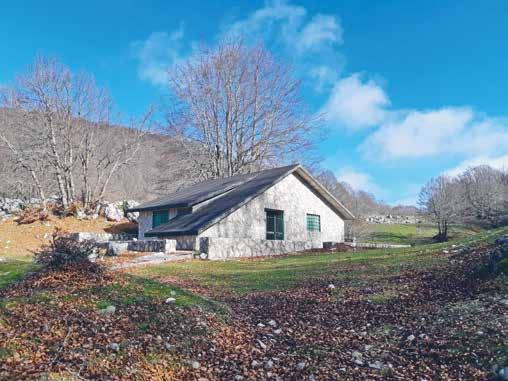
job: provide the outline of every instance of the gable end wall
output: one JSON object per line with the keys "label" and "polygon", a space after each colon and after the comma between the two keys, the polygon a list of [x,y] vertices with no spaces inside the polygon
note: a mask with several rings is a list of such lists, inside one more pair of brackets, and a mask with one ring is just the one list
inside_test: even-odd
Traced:
{"label": "gable end wall", "polygon": [[[322,242],[329,241],[342,242],[344,238],[344,220],[335,212],[310,188],[294,174],[291,174],[217,223],[201,233],[200,237],[266,239],[266,218],[265,209],[284,210],[285,240],[294,241],[315,241],[314,247],[320,246]],[[307,232],[306,214],[315,214],[320,215],[321,223],[321,232]]]}

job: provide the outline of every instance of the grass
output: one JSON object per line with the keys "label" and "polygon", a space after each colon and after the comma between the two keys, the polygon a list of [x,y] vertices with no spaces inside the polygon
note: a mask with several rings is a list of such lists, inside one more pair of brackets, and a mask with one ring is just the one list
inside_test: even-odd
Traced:
{"label": "grass", "polygon": [[7,260],[0,263],[0,289],[4,287],[8,284],[17,281],[21,280],[26,272],[33,270],[37,268],[37,266],[31,262],[14,260]]}
{"label": "grass", "polygon": [[110,305],[121,305],[146,304],[152,302],[163,301],[170,297],[176,298],[175,304],[180,307],[199,307],[206,310],[222,313],[223,309],[221,305],[215,302],[173,286],[150,279],[126,274],[124,278],[126,282],[109,284],[104,286],[98,286],[92,290],[93,294],[99,296],[100,300],[96,303],[97,309],[103,309]]}
{"label": "grass", "polygon": [[[373,242],[395,244],[402,244],[419,245],[431,243],[432,238],[438,233],[435,225],[427,224],[369,224],[365,240],[366,242]],[[477,231],[461,226],[452,226],[450,232],[450,240],[455,241],[460,240],[477,233]]]}
{"label": "grass", "polygon": [[[435,254],[446,248],[450,248],[453,242],[438,244],[431,244],[402,249],[389,249],[371,250],[359,252],[333,253],[314,253],[293,255],[252,260],[210,261],[198,261],[179,262],[129,269],[128,271],[141,277],[169,281],[175,278],[194,282],[203,286],[218,287],[240,294],[256,291],[272,291],[283,290],[294,287],[307,279],[328,276],[351,282],[362,282],[380,276],[395,274],[406,266],[419,267],[430,267],[438,264],[445,258]],[[469,236],[464,241],[469,245],[473,245],[487,241],[493,241],[504,229],[498,229]]]}
{"label": "grass", "polygon": [[[254,260],[210,261],[199,261],[177,262],[129,269],[125,284],[99,286],[93,291],[101,295],[101,306],[114,303],[125,304],[142,303],[148,300],[176,297],[179,306],[200,306],[207,309],[221,309],[215,303],[191,293],[167,284],[167,280],[173,278],[197,282],[196,284],[213,287],[220,287],[238,293],[248,293],[254,291],[270,291],[283,290],[297,286],[306,279],[326,275],[346,281],[360,283],[379,276],[395,274],[406,266],[429,267],[440,263],[443,259],[436,252],[450,247],[453,242],[438,244],[428,244],[405,249],[386,249],[341,253],[314,253],[293,255]],[[26,272],[37,268],[32,262],[8,260],[0,263],[0,289],[9,283],[22,279]],[[480,232],[474,235],[464,233],[462,241],[469,245],[488,240],[493,241],[504,229]],[[384,225],[396,231],[402,226],[409,231],[416,228],[405,225]],[[353,269],[347,265],[356,265]]]}

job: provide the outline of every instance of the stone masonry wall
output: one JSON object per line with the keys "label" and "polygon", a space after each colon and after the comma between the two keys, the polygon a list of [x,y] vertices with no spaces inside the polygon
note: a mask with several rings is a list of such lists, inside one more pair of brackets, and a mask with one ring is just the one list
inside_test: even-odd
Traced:
{"label": "stone masonry wall", "polygon": [[[284,179],[219,222],[201,233],[199,237],[232,238],[245,238],[257,240],[266,240],[266,208],[284,211],[285,241],[308,241],[321,243],[325,241],[344,242],[344,221],[317,195],[302,181],[292,173]],[[320,216],[321,224],[321,232],[311,232],[307,230],[307,214],[316,214]]]}
{"label": "stone masonry wall", "polygon": [[213,260],[224,260],[234,258],[241,258],[263,256],[277,255],[307,250],[315,247],[319,247],[320,243],[309,241],[296,241],[253,239],[202,237],[199,244],[201,252],[207,254],[208,259]]}

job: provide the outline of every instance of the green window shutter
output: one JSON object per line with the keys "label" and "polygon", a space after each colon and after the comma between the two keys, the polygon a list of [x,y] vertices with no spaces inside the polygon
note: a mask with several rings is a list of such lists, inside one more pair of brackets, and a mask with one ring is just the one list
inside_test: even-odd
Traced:
{"label": "green window shutter", "polygon": [[167,223],[169,220],[169,213],[168,209],[163,211],[154,211],[152,214],[152,228],[154,228],[160,225]]}
{"label": "green window shutter", "polygon": [[320,233],[321,229],[320,216],[318,215],[311,214],[307,214],[307,230],[310,231],[319,231]]}
{"label": "green window shutter", "polygon": [[266,210],[266,240],[284,240],[284,225],[283,212],[281,211]]}

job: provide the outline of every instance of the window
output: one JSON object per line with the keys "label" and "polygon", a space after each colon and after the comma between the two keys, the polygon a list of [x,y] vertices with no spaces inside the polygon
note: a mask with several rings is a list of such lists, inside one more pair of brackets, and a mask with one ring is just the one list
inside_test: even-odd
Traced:
{"label": "window", "polygon": [[284,227],[283,212],[281,211],[270,210],[266,210],[266,240],[284,240]]}
{"label": "window", "polygon": [[169,219],[169,212],[168,210],[165,210],[161,211],[154,211],[152,215],[152,228],[154,228],[160,225],[167,223]]}
{"label": "window", "polygon": [[320,216],[318,215],[311,214],[307,214],[307,230],[310,231],[321,231]]}

